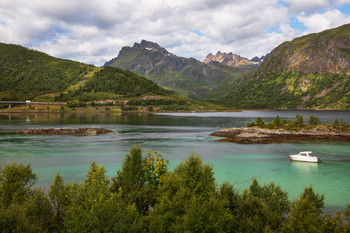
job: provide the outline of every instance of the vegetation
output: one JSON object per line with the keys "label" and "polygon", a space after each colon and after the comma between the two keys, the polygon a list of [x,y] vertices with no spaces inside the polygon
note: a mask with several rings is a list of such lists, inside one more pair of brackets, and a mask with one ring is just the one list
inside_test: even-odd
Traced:
{"label": "vegetation", "polygon": [[148,151],[144,158],[140,147],[134,146],[127,155],[121,168],[114,177],[108,179],[105,168],[93,162],[84,181],[80,183],[73,182],[66,184],[58,173],[46,194],[33,186],[36,180],[36,176],[29,165],[25,166],[14,163],[0,168],[0,227],[3,232],[350,232],[350,203],[345,211],[332,215],[323,215],[324,197],[314,192],[313,187],[306,187],[298,199],[290,202],[287,193],[273,183],[261,185],[255,178],[249,188],[240,194],[227,182],[218,186],[215,181],[212,167],[204,163],[198,154],[192,154],[172,171],[167,168],[168,162],[160,153]]}
{"label": "vegetation", "polygon": [[90,98],[94,95],[89,96],[87,93],[111,93],[127,97],[139,96],[143,94],[150,93],[162,95],[169,95],[171,92],[164,89],[159,86],[153,82],[145,78],[139,76],[131,72],[122,70],[118,68],[109,67],[105,67],[99,71],[95,72],[91,78],[85,82],[85,85],[81,86],[74,94],[73,96],[77,96],[80,100],[84,101],[99,100]]}
{"label": "vegetation", "polygon": [[237,89],[231,94],[224,98],[223,100],[228,106],[232,106],[236,108],[251,109],[293,109],[297,108],[320,109],[350,109],[350,76],[345,74],[319,73],[305,73],[294,71],[278,73],[268,72],[259,78],[253,78],[246,82],[241,88]]}
{"label": "vegetation", "polygon": [[302,116],[298,115],[296,115],[296,119],[294,120],[284,120],[286,119],[281,120],[278,114],[275,119],[268,123],[264,122],[264,121],[261,117],[257,117],[256,121],[247,124],[247,127],[252,127],[257,126],[262,128],[277,129],[283,129],[292,130],[296,131],[302,129],[310,129],[318,126],[321,125],[324,127],[331,129],[335,129],[339,130],[346,131],[350,129],[350,123],[345,123],[342,119],[339,123],[339,119],[335,119],[332,124],[321,124],[321,120],[318,117],[311,115],[308,120],[308,124],[306,125],[304,124],[304,120]]}
{"label": "vegetation", "polygon": [[227,105],[242,109],[291,109],[296,108],[319,109],[350,109],[350,76],[348,71],[350,63],[350,59],[348,46],[350,33],[350,23],[337,28],[296,38],[294,40],[282,43],[269,54],[251,79],[240,88],[232,91],[232,93],[223,99]]}
{"label": "vegetation", "polygon": [[0,43],[0,48],[1,52],[0,57],[0,100],[20,100],[33,99],[34,97],[50,93],[58,93],[62,92],[70,86],[77,83],[82,77],[97,68],[77,62],[55,58],[43,53],[25,48],[17,45],[6,44]]}

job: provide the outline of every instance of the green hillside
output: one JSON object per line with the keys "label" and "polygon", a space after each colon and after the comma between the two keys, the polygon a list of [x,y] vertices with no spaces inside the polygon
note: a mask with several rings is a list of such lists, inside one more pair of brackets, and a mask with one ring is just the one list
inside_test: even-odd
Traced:
{"label": "green hillside", "polygon": [[337,28],[304,36],[282,44],[276,48],[269,54],[255,74],[247,83],[223,99],[226,104],[238,108],[256,109],[293,108],[301,109],[305,108],[310,109],[350,109],[350,23]]}
{"label": "green hillside", "polygon": [[155,83],[143,77],[137,75],[131,72],[122,70],[118,68],[110,67],[106,67],[94,73],[92,77],[89,79],[80,87],[74,92],[70,92],[67,94],[65,99],[69,99],[76,98],[83,101],[88,101],[106,99],[114,99],[120,97],[134,97],[139,96],[145,94],[155,94],[163,96],[171,94],[171,91],[165,90]]}
{"label": "green hillside", "polygon": [[85,101],[107,99],[113,99],[121,97],[134,97],[149,93],[161,95],[169,95],[171,92],[164,89],[153,82],[128,71],[124,71],[117,68],[107,67],[102,69],[89,65],[73,61],[55,58],[44,53],[28,49],[21,46],[0,43],[0,100],[24,100],[28,99],[32,100],[47,101],[62,100],[67,101],[77,99]]}
{"label": "green hillside", "polygon": [[18,45],[6,44],[0,43],[0,100],[19,100],[32,99],[37,96],[50,93],[58,93],[62,92],[70,86],[76,84],[83,76],[96,69],[95,67],[72,61],[55,58],[44,53],[28,49]]}

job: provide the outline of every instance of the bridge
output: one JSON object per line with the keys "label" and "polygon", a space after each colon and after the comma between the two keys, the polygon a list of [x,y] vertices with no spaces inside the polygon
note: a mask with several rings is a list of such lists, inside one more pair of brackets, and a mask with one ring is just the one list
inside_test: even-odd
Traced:
{"label": "bridge", "polygon": [[11,108],[11,105],[14,104],[31,104],[52,105],[66,105],[66,103],[64,102],[34,102],[27,100],[25,101],[0,101],[0,104],[9,104],[9,108]]}

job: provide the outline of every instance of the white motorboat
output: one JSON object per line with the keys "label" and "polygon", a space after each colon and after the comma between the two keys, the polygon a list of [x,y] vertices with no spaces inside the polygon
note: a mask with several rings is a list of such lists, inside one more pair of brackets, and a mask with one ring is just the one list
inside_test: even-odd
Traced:
{"label": "white motorboat", "polygon": [[316,156],[311,155],[312,152],[310,151],[303,151],[305,152],[301,152],[298,154],[290,154],[290,161],[297,161],[308,162],[312,162],[316,163],[321,162],[319,158]]}

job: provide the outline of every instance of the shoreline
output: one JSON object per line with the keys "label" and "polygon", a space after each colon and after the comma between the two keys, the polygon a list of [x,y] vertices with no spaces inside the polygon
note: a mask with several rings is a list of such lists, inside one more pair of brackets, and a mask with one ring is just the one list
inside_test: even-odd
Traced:
{"label": "shoreline", "polygon": [[319,112],[325,111],[323,112],[332,111],[339,111],[350,112],[350,110],[342,109],[240,109],[238,110],[215,110],[193,111],[188,111],[184,110],[174,111],[168,111],[164,110],[160,111],[136,110],[123,111],[101,110],[88,110],[60,111],[4,111],[0,110],[0,114],[3,113],[22,113],[20,114],[27,113],[80,113],[126,113],[130,112],[135,113],[202,113],[223,112],[234,112],[255,111],[287,111],[321,111]]}

